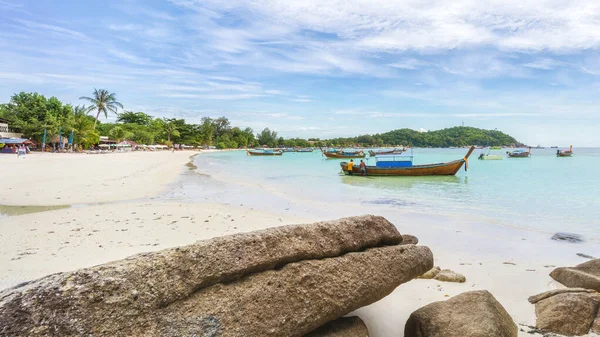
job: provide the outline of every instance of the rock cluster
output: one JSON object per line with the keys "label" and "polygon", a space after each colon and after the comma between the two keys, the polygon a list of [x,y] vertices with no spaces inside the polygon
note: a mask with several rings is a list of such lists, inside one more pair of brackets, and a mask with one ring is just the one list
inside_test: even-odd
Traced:
{"label": "rock cluster", "polygon": [[474,291],[461,294],[442,302],[435,302],[417,310],[411,314],[405,326],[404,337],[491,337],[517,337],[518,329],[511,317],[497,300],[488,291]]}
{"label": "rock cluster", "polygon": [[588,333],[593,324],[595,324],[596,331],[600,332],[600,317],[598,317],[598,309],[600,305],[600,293],[592,290],[580,288],[572,288],[549,291],[529,298],[530,303],[535,304],[535,310],[537,319],[536,324],[538,329],[570,336],[577,335],[584,335]]}
{"label": "rock cluster", "polygon": [[575,288],[581,288],[592,289],[600,292],[600,259],[596,259],[578,265],[574,267],[563,267],[557,268],[550,273],[550,276],[558,282],[568,287]]}
{"label": "rock cluster", "polygon": [[[0,293],[0,336],[174,336],[303,336],[336,319],[386,296],[399,285],[421,275],[433,267],[433,255],[427,247],[402,244],[402,237],[395,227],[382,217],[364,216],[306,225],[289,226],[207,240],[188,246],[139,255],[95,267],[51,275]],[[330,330],[340,326],[331,322]],[[351,328],[358,330],[354,321]]]}
{"label": "rock cluster", "polygon": [[460,274],[448,269],[441,270],[437,265],[430,270],[417,278],[422,279],[434,279],[443,282],[447,282],[462,283],[466,282],[466,278],[464,275]]}
{"label": "rock cluster", "polygon": [[570,288],[550,291],[530,297],[529,301],[535,305],[536,317],[536,324],[539,330],[572,336],[585,335],[591,331],[600,332],[600,292],[600,258],[572,267],[562,267],[554,269],[550,274],[553,279]]}

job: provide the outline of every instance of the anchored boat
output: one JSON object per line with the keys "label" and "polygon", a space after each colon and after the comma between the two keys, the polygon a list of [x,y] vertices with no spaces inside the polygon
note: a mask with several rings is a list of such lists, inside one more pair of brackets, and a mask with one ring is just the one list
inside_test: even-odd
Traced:
{"label": "anchored boat", "polygon": [[572,145],[571,145],[569,150],[563,150],[565,151],[559,150],[557,150],[557,157],[571,157],[573,154],[573,149]]}
{"label": "anchored boat", "polygon": [[248,150],[247,148],[247,155],[256,156],[281,156],[283,153],[283,151],[279,150],[266,149],[260,150]]}
{"label": "anchored boat", "polygon": [[361,158],[365,158],[366,154],[361,150],[355,150],[351,151],[345,150],[340,150],[333,152],[328,151],[321,149],[324,156],[328,157],[326,158],[340,159]]}
{"label": "anchored boat", "polygon": [[[446,175],[455,175],[464,164],[467,171],[468,167],[468,159],[474,150],[475,146],[472,146],[464,157],[458,160],[443,163],[420,165],[413,165],[413,156],[403,155],[382,155],[374,157],[377,161],[375,166],[366,166],[366,176],[423,176]],[[361,170],[359,165],[354,165],[352,171],[348,171],[348,162],[342,162],[340,165],[345,175],[361,175]]]}
{"label": "anchored boat", "polygon": [[511,152],[507,152],[509,158],[528,158],[531,154],[531,149],[530,147],[529,151],[521,150],[516,150]]}
{"label": "anchored boat", "polygon": [[389,154],[401,154],[405,151],[404,150],[395,148],[391,150],[369,150],[369,155],[372,157],[374,157],[378,155]]}
{"label": "anchored boat", "polygon": [[502,160],[503,158],[503,156],[499,154],[493,154],[492,155],[491,150],[495,148],[490,148],[486,151],[482,152],[478,158],[480,160]]}

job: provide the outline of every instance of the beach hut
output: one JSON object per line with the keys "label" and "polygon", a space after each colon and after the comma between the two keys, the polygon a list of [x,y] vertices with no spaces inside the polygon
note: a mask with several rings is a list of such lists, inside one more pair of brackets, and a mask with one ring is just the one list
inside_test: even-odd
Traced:
{"label": "beach hut", "polygon": [[28,139],[20,138],[0,138],[0,153],[5,153],[12,154],[16,153],[19,146],[24,145],[28,147],[34,146],[36,144],[34,143]]}

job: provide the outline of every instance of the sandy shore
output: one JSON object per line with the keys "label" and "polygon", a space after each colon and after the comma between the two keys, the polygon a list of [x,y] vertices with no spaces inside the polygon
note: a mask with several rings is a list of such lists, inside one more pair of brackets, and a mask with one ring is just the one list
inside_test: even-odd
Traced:
{"label": "sandy shore", "polygon": [[29,155],[24,159],[19,159],[14,155],[0,155],[0,167],[2,167],[2,189],[4,193],[0,193],[0,205],[59,205],[103,202],[146,198],[155,196],[184,171],[189,158],[198,152],[186,151],[171,152],[167,150],[157,152],[142,152],[87,155],[83,154],[46,154],[36,153]]}
{"label": "sandy shore", "polygon": [[[213,237],[288,224],[326,220],[339,217],[334,208],[329,215],[298,216],[284,211],[276,213],[239,206],[233,206],[204,202],[179,202],[175,199],[156,199],[186,168],[191,152],[160,152],[86,156],[76,155],[32,155],[24,160],[18,160],[13,156],[1,157],[5,193],[0,196],[0,204],[25,205],[54,205],[94,203],[121,200],[131,200],[102,204],[96,204],[0,218],[0,289],[49,274],[99,264],[138,253],[182,245]],[[445,283],[432,280],[415,280],[399,287],[388,297],[356,312],[364,319],[374,337],[401,337],[406,320],[411,312],[423,306],[470,290],[487,289],[502,303],[517,323],[523,324],[520,336],[531,336],[524,325],[535,325],[534,307],[527,302],[528,296],[559,287],[548,275],[554,266],[573,265],[587,261],[575,253],[593,254],[600,251],[598,241],[576,245],[553,242],[544,234],[482,223],[474,219],[453,218],[385,210],[370,212],[385,216],[398,226],[400,232],[417,235],[421,244],[429,246],[434,253],[436,265],[462,273],[468,278],[464,284]],[[366,212],[357,205],[344,215],[354,215]]]}

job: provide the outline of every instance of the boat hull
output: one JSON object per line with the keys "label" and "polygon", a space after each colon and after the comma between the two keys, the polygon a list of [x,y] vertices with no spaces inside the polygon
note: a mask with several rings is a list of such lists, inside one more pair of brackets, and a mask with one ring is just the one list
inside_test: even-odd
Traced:
{"label": "boat hull", "polygon": [[503,156],[501,155],[485,155],[480,157],[477,159],[484,160],[502,160],[503,158]]}
{"label": "boat hull", "polygon": [[559,153],[558,152],[557,157],[570,157],[574,154],[572,153]]}
{"label": "boat hull", "polygon": [[323,155],[328,158],[335,159],[348,159],[361,158],[365,158],[366,156],[367,155],[363,152],[359,152],[354,154],[343,154],[335,152],[325,152],[324,150]]}
{"label": "boat hull", "polygon": [[508,153],[508,157],[511,158],[529,158],[531,154],[530,152],[524,152],[522,153]]}
{"label": "boat hull", "polygon": [[[450,162],[424,165],[418,165],[410,167],[391,167],[391,168],[371,166],[366,166],[366,175],[369,176],[448,176],[455,175],[461,168],[464,164],[466,160],[462,159]],[[343,161],[340,165],[345,175],[349,175],[350,173],[347,168],[347,163]],[[352,171],[353,175],[361,175],[360,167],[354,166]]]}
{"label": "boat hull", "polygon": [[272,153],[259,152],[247,151],[247,154],[251,156],[280,156],[284,153],[282,152],[270,152]]}

